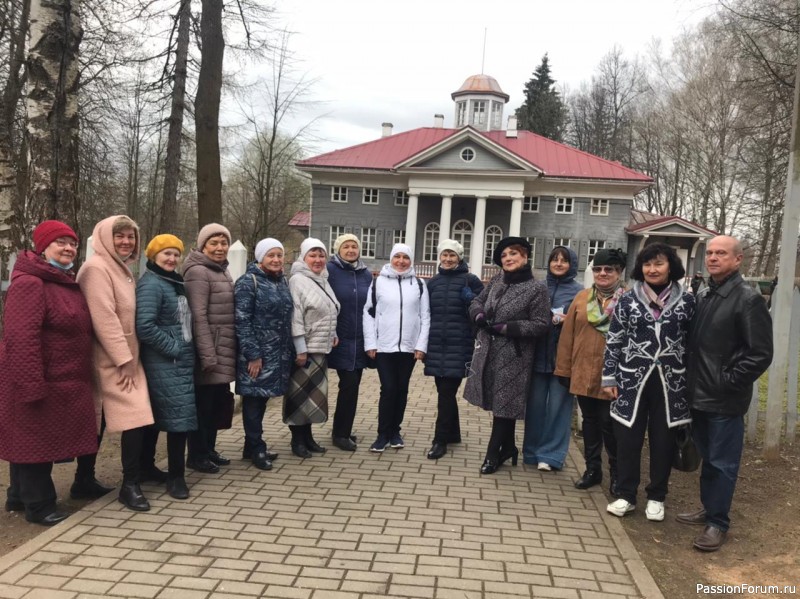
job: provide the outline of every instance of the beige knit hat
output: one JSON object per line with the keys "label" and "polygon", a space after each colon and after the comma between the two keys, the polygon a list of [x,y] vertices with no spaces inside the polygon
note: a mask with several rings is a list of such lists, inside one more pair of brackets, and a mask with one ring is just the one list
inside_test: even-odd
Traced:
{"label": "beige knit hat", "polygon": [[334,254],[338,255],[340,247],[344,242],[351,241],[355,242],[358,246],[360,251],[361,246],[359,238],[355,235],[347,233],[339,236],[334,242],[333,249]]}
{"label": "beige knit hat", "polygon": [[231,235],[229,230],[223,225],[216,223],[210,223],[201,228],[198,234],[196,249],[202,250],[206,242],[212,237],[219,235],[224,235],[231,244]]}

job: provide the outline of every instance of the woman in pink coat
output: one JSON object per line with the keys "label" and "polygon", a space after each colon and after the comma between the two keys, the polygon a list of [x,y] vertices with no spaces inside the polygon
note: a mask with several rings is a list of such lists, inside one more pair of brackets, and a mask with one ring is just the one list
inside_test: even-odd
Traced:
{"label": "woman in pink coat", "polygon": [[95,404],[101,411],[107,430],[111,432],[122,432],[121,443],[123,479],[119,500],[131,510],[146,511],[151,507],[140,489],[142,450],[148,428],[154,421],[149,399],[146,377],[139,356],[139,344],[136,334],[135,322],[136,300],[135,293],[136,281],[129,267],[135,262],[140,246],[139,231],[135,222],[126,216],[112,216],[101,221],[94,227],[92,245],[95,253],[81,267],[77,279],[87,301],[95,332],[93,355],[94,362]]}
{"label": "woman in pink coat", "polygon": [[10,480],[5,507],[7,511],[24,511],[28,521],[48,526],[56,524],[68,516],[56,510],[56,494],[51,475],[53,462],[96,453],[97,443],[91,379],[91,355],[92,325],[87,306],[75,279],[72,267],[78,246],[77,236],[69,226],[57,221],[45,221],[34,230],[35,251],[24,251],[19,254],[12,275],[4,312],[4,335],[0,348],[0,459],[10,461]]}

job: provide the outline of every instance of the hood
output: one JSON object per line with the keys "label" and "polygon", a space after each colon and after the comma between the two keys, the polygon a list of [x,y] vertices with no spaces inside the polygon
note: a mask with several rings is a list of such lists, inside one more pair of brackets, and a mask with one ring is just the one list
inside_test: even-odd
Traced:
{"label": "hood", "polygon": [[389,278],[398,279],[405,279],[411,277],[416,277],[416,274],[413,265],[406,271],[401,274],[396,273],[389,263],[382,267],[380,272],[380,276],[384,276]]}
{"label": "hood", "polygon": [[570,282],[574,280],[578,273],[578,258],[576,253],[570,248],[566,246],[555,246],[553,250],[560,247],[566,249],[570,258],[570,267],[566,274],[561,277],[557,277],[550,272],[549,267],[549,262],[547,265],[547,273],[546,278],[548,287],[558,282],[561,284]]}
{"label": "hood", "polygon": [[[141,245],[140,234],[138,226],[125,215],[115,215],[102,220],[95,225],[92,235],[92,246],[96,255],[111,259],[124,264],[129,264],[136,261],[140,251]],[[121,218],[125,218],[130,220],[131,226],[135,232],[135,247],[133,252],[130,257],[123,262],[118,256],[114,248],[113,233],[113,227],[115,222]]]}
{"label": "hood", "polygon": [[328,279],[329,273],[325,267],[320,274],[317,274],[312,271],[304,261],[300,260],[296,260],[292,265],[291,270],[291,276],[297,276],[295,275],[305,276],[321,283]]}
{"label": "hood", "polygon": [[69,285],[77,285],[73,271],[63,271],[51,265],[33,251],[29,250],[24,250],[18,254],[10,279],[12,283],[17,278],[24,275],[32,275],[48,281]]}
{"label": "hood", "polygon": [[200,251],[196,249],[192,249],[184,260],[182,272],[183,272],[184,277],[191,268],[200,267],[204,267],[223,272],[228,268],[228,260],[221,264],[215,262]]}
{"label": "hood", "polygon": [[465,273],[469,271],[468,265],[466,261],[462,259],[456,267],[452,269],[443,269],[440,265],[438,268],[438,273],[445,276],[458,274]]}
{"label": "hood", "polygon": [[345,261],[337,254],[331,257],[330,262],[334,263],[337,266],[345,270],[352,270],[359,271],[368,268],[360,257],[354,265],[353,265]]}

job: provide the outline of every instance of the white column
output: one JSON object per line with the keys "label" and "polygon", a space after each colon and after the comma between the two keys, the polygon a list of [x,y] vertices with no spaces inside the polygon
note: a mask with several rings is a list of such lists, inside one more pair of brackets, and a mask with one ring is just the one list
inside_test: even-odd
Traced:
{"label": "white column", "polygon": [[514,197],[512,200],[511,214],[508,235],[511,236],[520,236],[521,228],[521,221],[523,205],[523,197]]}
{"label": "white column", "polygon": [[440,223],[440,237],[439,241],[450,238],[451,234],[451,222],[452,200],[452,196],[442,196],[441,201],[441,211],[439,225]]}
{"label": "white column", "polygon": [[485,229],[486,197],[478,197],[476,201],[476,208],[471,250],[470,253],[470,271],[480,277],[482,275]]}
{"label": "white column", "polygon": [[417,223],[418,201],[418,194],[409,194],[408,199],[407,215],[405,231],[405,238],[406,244],[410,246],[413,252],[416,254],[416,239]]}

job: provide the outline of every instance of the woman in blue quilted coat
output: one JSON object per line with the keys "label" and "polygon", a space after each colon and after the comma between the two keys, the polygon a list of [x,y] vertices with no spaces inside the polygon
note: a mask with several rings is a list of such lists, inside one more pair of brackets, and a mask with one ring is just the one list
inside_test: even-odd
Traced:
{"label": "woman in blue quilted coat", "polygon": [[188,433],[197,429],[194,380],[194,350],[190,309],[187,300],[182,276],[176,272],[184,247],[180,239],[170,233],[155,236],[148,244],[144,252],[148,259],[145,272],[137,283],[136,296],[136,330],[141,345],[140,356],[145,371],[156,430],[167,432],[168,457],[167,490],[170,496],[176,499],[188,499],[189,491],[185,481],[185,455]]}
{"label": "woman in blue quilted coat", "polygon": [[637,257],[632,277],[635,281],[633,288],[624,294],[616,305],[606,341],[602,382],[604,390],[613,397],[610,410],[617,447],[617,499],[608,505],[607,511],[620,517],[634,511],[640,479],[641,452],[646,431],[649,439],[650,459],[650,481],[646,488],[647,497],[646,518],[652,521],[662,521],[664,517],[664,501],[667,494],[677,427],[689,423],[691,419],[686,393],[686,344],[689,324],[695,309],[694,295],[684,291],[679,283],[685,275],[685,270],[674,248],[662,243],[653,243],[644,247]]}
{"label": "woman in blue quilted coat", "polygon": [[245,274],[238,278],[234,286],[236,335],[238,344],[236,391],[242,398],[242,419],[245,437],[242,458],[251,460],[255,468],[270,471],[277,454],[269,452],[263,437],[263,421],[268,398],[285,395],[295,355],[291,332],[293,302],[284,271],[284,247],[277,239],[267,238],[258,242],[255,249],[255,261],[250,263]]}
{"label": "woman in blue quilted coat", "polygon": [[338,237],[334,242],[332,259],[327,264],[328,282],[341,306],[337,321],[337,336],[339,343],[328,356],[328,367],[336,369],[339,380],[335,414],[333,418],[332,441],[337,448],[346,451],[357,450],[356,440],[352,433],[362,375],[368,359],[364,349],[363,312],[373,278],[371,273],[360,257],[360,240],[356,235],[345,234]]}
{"label": "woman in blue quilted coat", "polygon": [[427,459],[438,459],[447,454],[447,445],[461,442],[460,424],[456,394],[463,378],[467,377],[473,352],[475,338],[468,311],[470,304],[483,290],[484,286],[477,276],[469,272],[468,264],[463,260],[464,248],[458,241],[446,239],[438,244],[439,264],[438,273],[427,284],[430,301],[430,331],[424,373],[434,378],[438,394],[437,417],[432,445],[427,454]]}

